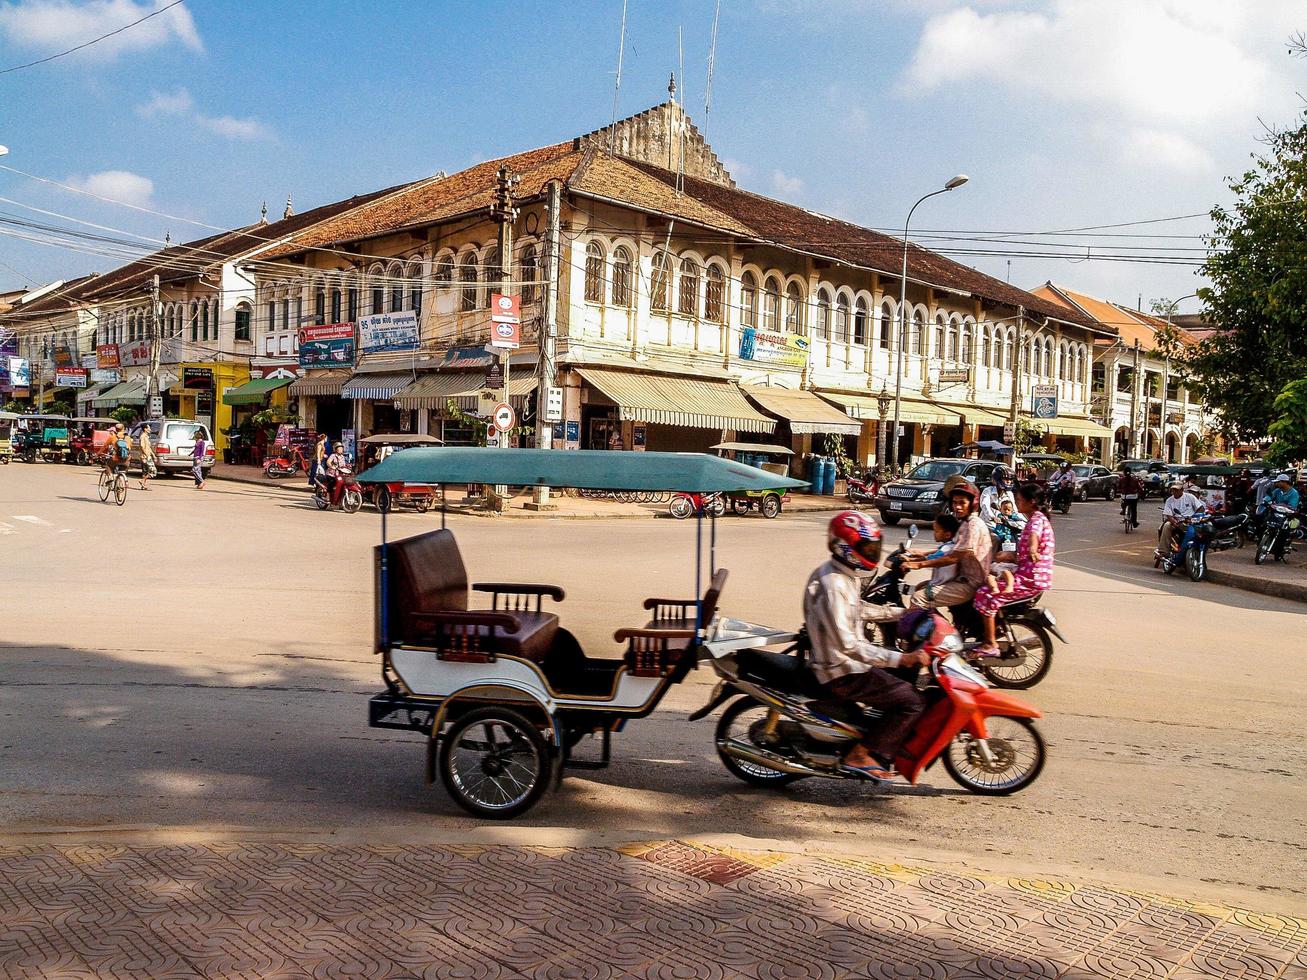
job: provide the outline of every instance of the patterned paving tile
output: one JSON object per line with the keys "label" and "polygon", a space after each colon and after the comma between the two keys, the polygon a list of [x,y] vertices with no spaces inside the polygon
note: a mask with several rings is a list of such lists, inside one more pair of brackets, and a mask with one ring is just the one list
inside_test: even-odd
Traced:
{"label": "patterned paving tile", "polygon": [[154,847],[103,846],[0,848],[0,977],[210,977],[231,980],[296,977],[608,980],[616,977],[828,980],[857,977],[891,980],[1214,980],[1307,980],[1307,921],[1273,914],[1063,880],[983,877],[853,859],[748,852],[689,841],[656,841],[615,850],[603,848],[280,844],[266,842]]}

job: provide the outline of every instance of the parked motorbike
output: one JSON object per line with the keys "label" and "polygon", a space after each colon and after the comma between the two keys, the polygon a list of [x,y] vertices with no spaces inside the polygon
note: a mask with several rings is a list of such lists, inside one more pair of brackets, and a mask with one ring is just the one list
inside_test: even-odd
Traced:
{"label": "parked motorbike", "polygon": [[1293,550],[1292,541],[1304,539],[1303,522],[1297,511],[1286,505],[1269,503],[1265,510],[1262,529],[1254,557],[1255,564],[1261,565],[1272,555],[1281,561],[1287,553]]}
{"label": "parked motorbike", "polygon": [[300,472],[308,472],[308,463],[303,453],[297,449],[292,449],[288,455],[270,456],[265,460],[263,468],[265,476],[276,479],[292,476]]}
{"label": "parked motorbike", "polygon": [[1201,582],[1205,576],[1207,569],[1207,554],[1209,550],[1222,551],[1241,546],[1240,529],[1248,520],[1246,513],[1217,518],[1206,513],[1192,516],[1186,523],[1184,534],[1173,536],[1171,553],[1167,556],[1157,553],[1155,557],[1155,567],[1161,567],[1166,574],[1171,574],[1182,565],[1193,582]]}
{"label": "parked motorbike", "polygon": [[726,507],[725,497],[719,493],[689,493],[679,492],[674,494],[669,504],[669,514],[680,521],[698,513],[709,514],[715,517],[720,517],[725,513]]}
{"label": "parked motorbike", "polygon": [[[952,607],[949,611],[955,625],[964,636],[963,657],[998,688],[1026,689],[1039,683],[1050,670],[1053,657],[1053,636],[1066,644],[1052,612],[1039,606],[1039,595],[1000,607],[996,615],[995,636],[1001,657],[976,657],[972,652],[979,643],[979,616],[970,604]],[[865,583],[862,590],[863,601],[872,605],[906,608],[911,589],[902,566],[908,546],[906,541],[887,557],[883,571]],[[868,629],[879,628],[879,637],[871,637],[886,646],[895,646],[897,639],[897,621],[869,624]],[[909,543],[916,535],[916,525],[908,527]]]}
{"label": "parked motorbike", "polygon": [[318,509],[326,510],[334,506],[347,513],[355,513],[361,508],[363,501],[362,492],[352,471],[343,470],[338,473],[333,486],[329,492],[325,478],[320,477],[315,481],[314,502]]}
{"label": "parked motorbike", "polygon": [[[720,759],[733,776],[753,785],[778,787],[805,777],[866,778],[844,769],[842,759],[880,718],[879,711],[832,698],[803,660],[804,637],[785,654],[745,648],[712,658],[713,667],[722,678],[709,703],[690,716],[701,719],[739,693],[719,719],[714,740]],[[992,690],[983,677],[961,658],[962,640],[944,618],[933,612],[924,615],[901,645],[911,650],[924,649],[932,655],[931,665],[919,670],[916,683],[926,705],[894,765],[898,773],[912,785],[938,757],[953,780],[971,792],[983,795],[1010,795],[1033,783],[1045,763],[1045,743],[1033,722],[1042,712],[1008,694]]]}
{"label": "parked motorbike", "polygon": [[872,505],[880,489],[880,483],[873,472],[867,471],[859,477],[850,474],[847,480],[847,495],[851,504],[855,507]]}

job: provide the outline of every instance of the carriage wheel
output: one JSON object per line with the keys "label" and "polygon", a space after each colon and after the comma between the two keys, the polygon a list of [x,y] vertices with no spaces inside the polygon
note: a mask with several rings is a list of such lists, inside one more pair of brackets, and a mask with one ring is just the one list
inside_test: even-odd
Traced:
{"label": "carriage wheel", "polygon": [[738,515],[744,516],[748,514],[750,510],[750,502],[742,498],[733,498],[731,504],[733,511]]}
{"label": "carriage wheel", "polygon": [[780,514],[781,510],[781,505],[779,496],[772,494],[768,494],[763,499],[761,503],[761,511],[764,517],[769,519],[774,518]]}
{"label": "carriage wheel", "polygon": [[392,498],[388,487],[383,485],[377,488],[374,500],[378,511],[385,513],[389,513],[392,506]]}
{"label": "carriage wheel", "polygon": [[527,811],[535,804],[548,786],[552,765],[551,752],[536,725],[517,711],[500,707],[486,707],[469,712],[453,724],[440,740],[439,770],[446,789],[457,804],[476,816],[493,819],[508,819]]}

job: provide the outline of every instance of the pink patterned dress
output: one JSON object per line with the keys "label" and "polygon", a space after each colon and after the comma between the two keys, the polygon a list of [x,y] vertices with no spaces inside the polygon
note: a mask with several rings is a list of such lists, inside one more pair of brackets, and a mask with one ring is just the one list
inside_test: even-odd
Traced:
{"label": "pink patterned dress", "polygon": [[[1051,588],[1055,548],[1055,541],[1051,522],[1043,512],[1037,510],[1030,517],[1017,545],[1018,563],[1015,571],[1012,591],[1000,594],[985,585],[976,591],[974,605],[978,612],[986,616],[993,616],[999,607],[1031,596]],[[1036,544],[1039,555],[1037,561],[1031,558],[1031,545]]]}

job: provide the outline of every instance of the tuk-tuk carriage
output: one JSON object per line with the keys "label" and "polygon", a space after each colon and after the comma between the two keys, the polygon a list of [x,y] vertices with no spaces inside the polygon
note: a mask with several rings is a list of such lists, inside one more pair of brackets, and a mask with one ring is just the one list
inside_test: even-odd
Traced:
{"label": "tuk-tuk carriage", "polygon": [[[779,445],[736,442],[723,442],[711,448],[743,464],[757,467],[779,476],[788,476],[789,466],[787,458],[794,455],[792,450]],[[726,503],[737,514],[742,516],[756,509],[765,517],[771,519],[779,515],[788,497],[788,489],[750,490],[726,494]]]}
{"label": "tuk-tuk carriage", "polygon": [[7,465],[11,460],[13,454],[12,439],[14,425],[18,418],[16,414],[8,412],[0,411],[0,464]]}
{"label": "tuk-tuk carriage", "polygon": [[102,417],[76,417],[70,420],[67,462],[79,465],[89,465],[96,456],[103,455],[110,440],[110,435],[117,424],[115,419]]}
{"label": "tuk-tuk carriage", "polygon": [[1196,464],[1170,467],[1170,476],[1184,480],[1196,495],[1203,499],[1209,510],[1215,513],[1221,513],[1230,509],[1231,502],[1229,489],[1242,470],[1239,466]]}
{"label": "tuk-tuk carriage", "polygon": [[[369,725],[418,733],[426,739],[428,783],[439,777],[456,803],[481,817],[508,818],[529,810],[566,768],[600,768],[609,762],[611,734],[622,730],[629,719],[649,716],[670,688],[697,666],[699,642],[713,624],[727,572],[716,567],[715,519],[705,556],[703,512],[699,511],[693,598],[646,598],[639,620],[613,633],[621,649],[596,655],[585,651],[544,602],[562,603],[565,591],[552,584],[472,582],[442,507],[442,528],[396,541],[386,540],[386,510],[382,510],[382,542],[374,551],[376,594],[375,639],[385,689],[369,700]],[[451,484],[520,485],[619,491],[683,491],[697,494],[781,490],[805,485],[758,468],[702,454],[444,447],[416,448],[393,454],[358,477],[363,485],[422,484],[443,487]],[[574,760],[573,751],[587,734],[600,740],[599,760]],[[761,645],[776,631],[753,626],[745,632]]]}
{"label": "tuk-tuk carriage", "polygon": [[14,447],[14,453],[28,463],[34,463],[39,457],[48,461],[58,461],[68,453],[69,438],[68,425],[70,420],[67,416],[57,415],[37,414],[19,416],[15,428],[19,441]]}
{"label": "tuk-tuk carriage", "polygon": [[[397,505],[409,502],[419,513],[425,513],[435,502],[435,488],[432,484],[398,482],[375,484],[360,482],[364,498],[370,499],[378,510],[387,512]],[[444,444],[435,436],[403,433],[372,435],[359,440],[359,474],[379,464],[397,452],[407,450],[417,446],[438,446]]]}

